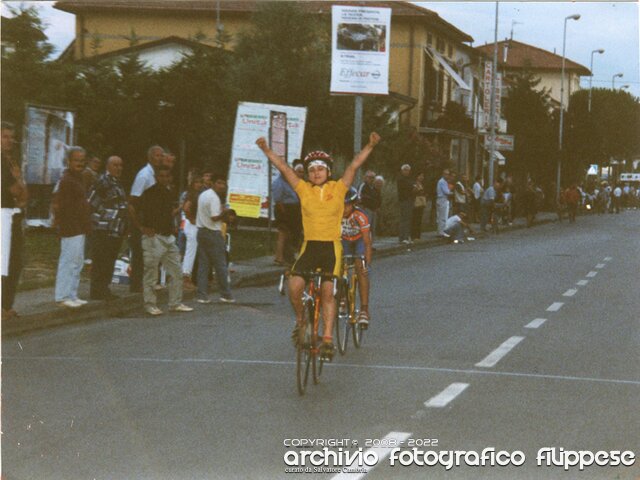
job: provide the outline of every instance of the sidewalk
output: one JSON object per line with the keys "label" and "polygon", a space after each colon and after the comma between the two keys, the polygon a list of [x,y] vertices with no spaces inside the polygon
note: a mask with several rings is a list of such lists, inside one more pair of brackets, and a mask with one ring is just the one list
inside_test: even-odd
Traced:
{"label": "sidewalk", "polygon": [[[90,301],[87,305],[74,309],[59,307],[54,301],[54,288],[37,289],[18,293],[14,308],[19,313],[19,317],[2,321],[2,336],[6,337],[53,327],[111,317],[121,317],[136,314],[142,314],[142,294],[130,294],[127,286],[112,285],[112,291],[121,297],[113,301]],[[273,256],[267,256],[233,263],[232,286],[235,289],[242,287],[275,284],[280,278],[283,268],[273,264]],[[443,240],[437,237],[435,232],[423,232],[422,238],[410,246],[398,244],[397,237],[384,237],[376,239],[374,257],[380,258],[445,244]],[[537,215],[536,226],[558,220],[555,213],[544,212]],[[501,226],[502,232],[526,227],[525,218],[516,218],[512,226]],[[79,298],[88,299],[89,281],[82,280],[79,290]],[[194,292],[185,292],[184,299],[187,302],[195,297]],[[166,293],[161,291],[158,296],[161,303],[166,301]],[[480,227],[476,224],[473,229],[478,231]],[[479,242],[486,235],[479,235]],[[241,294],[237,296],[241,301]]]}

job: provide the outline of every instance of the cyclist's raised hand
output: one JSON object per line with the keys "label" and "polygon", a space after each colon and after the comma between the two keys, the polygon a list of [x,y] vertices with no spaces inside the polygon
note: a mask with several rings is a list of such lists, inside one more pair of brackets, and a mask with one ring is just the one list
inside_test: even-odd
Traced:
{"label": "cyclist's raised hand", "polygon": [[376,132],[372,132],[370,135],[369,140],[369,144],[373,147],[374,147],[380,142],[381,138],[381,136]]}

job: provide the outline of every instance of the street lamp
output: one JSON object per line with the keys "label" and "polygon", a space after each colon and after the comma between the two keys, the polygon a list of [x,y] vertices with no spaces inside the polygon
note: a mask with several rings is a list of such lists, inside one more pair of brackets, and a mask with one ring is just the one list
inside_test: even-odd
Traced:
{"label": "street lamp", "polygon": [[630,87],[630,85],[626,84],[627,85],[623,85],[620,89],[622,90],[631,88]]}
{"label": "street lamp", "polygon": [[615,89],[615,78],[621,78],[623,77],[623,73],[618,73],[612,76],[612,89]]}
{"label": "street lamp", "polygon": [[593,50],[591,53],[591,65],[590,70],[591,72],[589,84],[588,110],[590,113],[591,111],[592,95],[592,89],[593,67],[593,61],[594,53],[597,53],[602,54],[606,51],[603,49],[596,49],[598,50]]}
{"label": "street lamp", "polygon": [[567,20],[571,19],[576,21],[581,18],[581,14],[576,14],[565,17],[564,21],[563,40],[562,62],[561,79],[560,115],[559,136],[559,154],[557,168],[556,201],[559,201],[560,195],[561,166],[563,142],[563,126],[564,106],[563,102],[564,92],[564,83],[565,61],[566,37]]}

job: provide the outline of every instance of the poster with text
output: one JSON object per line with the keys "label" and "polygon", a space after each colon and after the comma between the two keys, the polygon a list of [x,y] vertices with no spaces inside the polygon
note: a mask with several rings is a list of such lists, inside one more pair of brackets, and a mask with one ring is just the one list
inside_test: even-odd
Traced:
{"label": "poster with text", "polygon": [[355,94],[388,95],[391,9],[353,6],[332,6],[332,70],[330,91],[334,93]]}
{"label": "poster with text", "polygon": [[[286,114],[288,135],[287,160],[290,164],[295,159],[301,157],[307,109],[303,107],[297,107],[241,102],[238,107],[234,132],[228,182],[229,200],[230,207],[236,210],[239,216],[255,218],[267,218],[267,204],[269,184],[268,173],[268,159],[255,143],[259,137],[269,138],[269,130],[271,118],[271,112],[282,112]],[[274,175],[278,174],[274,168]]]}
{"label": "poster with text", "polygon": [[65,156],[68,146],[73,144],[75,114],[71,111],[54,107],[46,107],[34,105],[27,105],[26,110],[24,129],[22,172],[29,189],[29,201],[27,207],[27,224],[35,226],[49,226],[50,208],[52,192],[55,185],[61,177],[65,167]]}

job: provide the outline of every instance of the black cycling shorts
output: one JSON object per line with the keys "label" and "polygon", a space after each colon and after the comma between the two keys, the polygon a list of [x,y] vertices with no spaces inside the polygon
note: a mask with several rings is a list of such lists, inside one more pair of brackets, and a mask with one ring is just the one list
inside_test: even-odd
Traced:
{"label": "black cycling shorts", "polygon": [[342,246],[341,241],[304,241],[301,250],[300,255],[292,267],[291,274],[305,277],[319,270],[321,271],[323,277],[328,279],[339,276],[341,272],[342,252]]}

